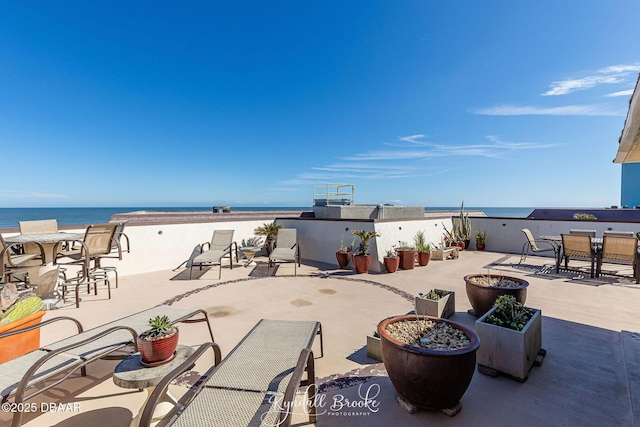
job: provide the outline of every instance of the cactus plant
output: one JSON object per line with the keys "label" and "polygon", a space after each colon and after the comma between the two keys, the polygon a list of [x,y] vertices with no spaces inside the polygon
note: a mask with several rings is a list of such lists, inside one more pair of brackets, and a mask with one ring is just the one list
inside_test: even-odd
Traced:
{"label": "cactus plant", "polygon": [[470,240],[472,232],[471,222],[468,217],[468,213],[465,214],[464,209],[464,200],[461,205],[459,217],[454,224],[454,232],[460,241],[466,241]]}

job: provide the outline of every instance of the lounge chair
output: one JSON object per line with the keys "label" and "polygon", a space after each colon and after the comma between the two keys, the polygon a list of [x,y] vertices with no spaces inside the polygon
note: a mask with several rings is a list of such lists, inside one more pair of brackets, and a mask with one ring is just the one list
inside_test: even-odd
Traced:
{"label": "lounge chair", "polygon": [[[200,425],[225,427],[232,425],[289,426],[296,390],[301,386],[307,386],[306,392],[310,410],[309,415],[310,424],[316,422],[314,357],[311,349],[316,335],[320,335],[320,350],[323,354],[321,323],[313,321],[286,321],[262,319],[220,363],[220,351],[216,344],[208,343],[200,347],[190,358],[164,378],[156,387],[143,411],[140,426],[150,426],[155,406],[173,379],[188,370],[207,349],[213,348],[215,355],[215,363],[179,402],[175,410],[157,425],[195,426]],[[306,378],[301,378],[306,371]]]}
{"label": "lounge chair", "polygon": [[[222,258],[229,256],[230,265],[230,269],[233,269],[233,256],[232,252],[235,248],[235,254],[236,262],[238,262],[238,251],[237,246],[233,239],[234,230],[214,230],[211,241],[204,243],[200,246],[202,252],[191,261],[189,279],[191,280],[192,276],[192,272],[194,265],[198,265],[201,271],[203,265],[207,266],[219,264],[219,280],[221,276]],[[204,245],[209,245],[207,250],[203,251]]]}
{"label": "lounge chair", "polygon": [[584,259],[589,260],[591,264],[590,269],[590,277],[594,278],[594,267],[596,259],[596,251],[592,242],[590,235],[584,234],[577,234],[561,234],[562,242],[562,257],[564,260],[564,268],[568,270],[568,263],[569,259]]}
{"label": "lounge chair", "polygon": [[[3,403],[13,397],[14,403],[21,403],[61,383],[80,368],[82,376],[86,376],[86,366],[96,360],[104,358],[124,358],[130,355],[131,351],[120,352],[128,347],[133,347],[132,352],[137,350],[137,336],[148,329],[148,319],[159,315],[166,315],[172,320],[172,324],[183,322],[207,322],[210,338],[214,339],[206,312],[198,309],[190,309],[161,305],[86,331],[78,321],[69,317],[58,317],[46,320],[34,326],[0,334],[0,340],[5,337],[37,329],[55,322],[66,320],[74,322],[77,328],[77,334],[30,352],[0,365],[0,393]],[[22,411],[14,413],[12,427],[18,427],[21,423]],[[45,382],[44,386],[27,394],[28,391]],[[192,318],[197,315],[202,315],[202,318]]]}
{"label": "lounge chair", "polygon": [[635,237],[634,232],[630,231],[618,231],[606,230],[603,232],[603,236],[608,236],[627,237]]}
{"label": "lounge chair", "polygon": [[276,246],[269,256],[268,266],[268,270],[267,274],[269,274],[269,270],[275,263],[285,263],[294,262],[294,275],[297,275],[297,266],[300,266],[300,255],[299,250],[300,246],[297,237],[297,229],[285,229],[283,228],[278,230],[276,241]]}
{"label": "lounge chair", "polygon": [[557,243],[548,240],[536,239],[533,236],[530,230],[525,228],[521,230],[525,235],[527,239],[523,246],[519,264],[525,261],[530,250],[535,253],[554,252],[554,257],[556,264],[556,273],[559,273],[560,253],[560,248]]}
{"label": "lounge chair", "polygon": [[602,266],[603,262],[631,265],[633,269],[633,277],[637,283],[640,283],[640,274],[638,266],[638,239],[635,237],[625,237],[604,235],[603,240],[602,249],[598,257],[596,275],[598,278],[602,273]]}

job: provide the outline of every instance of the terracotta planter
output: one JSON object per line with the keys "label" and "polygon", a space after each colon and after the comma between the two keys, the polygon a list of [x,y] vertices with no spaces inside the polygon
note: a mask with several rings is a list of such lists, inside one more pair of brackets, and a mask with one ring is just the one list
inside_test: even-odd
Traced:
{"label": "terracotta planter", "polygon": [[[39,348],[40,346],[40,328],[34,330],[14,335],[0,339],[0,364],[21,356]],[[40,322],[46,311],[42,310],[8,324],[0,326],[0,334],[17,330],[36,325]]]}
{"label": "terracotta planter", "polygon": [[141,355],[142,361],[143,363],[152,364],[160,364],[164,361],[170,361],[174,353],[178,343],[179,331],[176,329],[176,333],[168,337],[155,340],[150,340],[140,337],[138,341],[138,349]]}
{"label": "terracotta planter", "polygon": [[[518,302],[524,304],[526,299],[528,282],[522,279],[507,276],[475,274],[465,276],[464,279],[466,283],[466,290],[468,298],[474,310],[474,315],[479,316],[483,315],[492,308],[493,304],[498,297],[502,295],[511,295],[515,297]],[[507,287],[485,286],[478,283],[477,279],[483,277],[502,278],[518,282],[520,285],[516,287]]]}
{"label": "terracotta planter", "polygon": [[367,272],[369,268],[371,263],[371,259],[370,255],[353,255],[352,259],[355,271],[360,274]]}
{"label": "terracotta planter", "polygon": [[466,246],[464,241],[456,241],[458,242],[453,242],[452,246],[455,246],[459,248],[459,250],[464,250]]}
{"label": "terracotta planter", "polygon": [[400,258],[398,257],[385,257],[384,260],[384,264],[387,271],[387,272],[392,273],[396,272],[399,266],[400,262]]}
{"label": "terracotta planter", "polygon": [[416,319],[416,315],[402,315],[383,320],[378,325],[378,332],[381,337],[382,358],[389,377],[399,395],[416,406],[428,409],[441,409],[450,408],[457,404],[467,389],[474,373],[476,360],[476,352],[480,344],[478,337],[473,331],[463,326],[450,321],[433,317],[427,318],[435,322],[444,322],[464,332],[471,341],[470,345],[462,349],[440,351],[414,347],[403,343],[390,336],[386,331],[387,326],[396,322]]}
{"label": "terracotta planter", "polygon": [[349,263],[351,259],[351,253],[347,252],[343,252],[337,251],[336,254],[336,258],[340,269],[343,269],[348,268]]}
{"label": "terracotta planter", "polygon": [[400,262],[400,268],[406,270],[410,269],[414,269],[415,265],[415,261],[417,253],[417,250],[397,250]]}
{"label": "terracotta planter", "polygon": [[421,266],[425,266],[429,263],[431,256],[431,252],[418,252],[417,256],[418,260],[418,264]]}
{"label": "terracotta planter", "polygon": [[482,342],[482,346],[477,353],[477,362],[479,366],[487,367],[506,374],[520,381],[526,380],[540,350],[542,345],[542,333],[541,310],[536,309],[535,313],[521,332],[515,330],[491,324],[485,323],[485,319],[492,314],[496,308],[494,307],[475,322],[475,329]]}
{"label": "terracotta planter", "polygon": [[485,249],[485,244],[476,243],[476,250],[480,251],[484,251]]}

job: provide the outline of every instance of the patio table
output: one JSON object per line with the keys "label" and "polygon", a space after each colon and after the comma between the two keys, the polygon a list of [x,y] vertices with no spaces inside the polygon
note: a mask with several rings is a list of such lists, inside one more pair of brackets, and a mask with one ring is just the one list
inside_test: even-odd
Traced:
{"label": "patio table", "polygon": [[57,233],[47,233],[23,235],[17,235],[4,238],[5,242],[8,244],[18,244],[41,243],[39,244],[50,246],[45,248],[51,250],[45,253],[45,262],[47,263],[52,262],[55,256],[52,251],[55,244],[62,241],[82,241],[84,238],[84,233],[71,233],[59,232]]}

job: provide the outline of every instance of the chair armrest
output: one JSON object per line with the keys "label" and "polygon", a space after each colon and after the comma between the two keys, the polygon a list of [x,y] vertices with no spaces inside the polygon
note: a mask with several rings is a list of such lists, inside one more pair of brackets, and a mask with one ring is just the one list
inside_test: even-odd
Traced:
{"label": "chair armrest", "polygon": [[[309,364],[311,368],[311,371],[314,371],[314,363],[313,352],[308,348],[301,351],[297,364],[288,384],[285,393],[282,404],[282,409],[280,413],[278,425],[290,425],[292,413],[291,409],[293,406],[290,402],[294,401],[297,388],[299,387],[301,378],[306,366]],[[309,382],[315,382],[315,378],[308,378]],[[315,396],[308,396],[311,400],[315,399]]]}
{"label": "chair armrest", "polygon": [[[217,343],[208,342],[203,344],[184,362],[164,377],[156,387],[153,392],[149,397],[143,410],[139,426],[147,427],[151,425],[154,410],[159,400],[164,394],[169,384],[187,370],[191,368],[204,352],[210,348],[214,350],[214,367],[219,365],[221,358],[221,353],[220,348]],[[201,389],[206,381],[204,374],[197,384],[197,391]],[[191,399],[187,402],[180,400],[180,404],[187,406],[195,396],[191,396]]]}
{"label": "chair armrest", "polygon": [[57,317],[43,321],[35,325],[34,325],[16,330],[11,331],[0,334],[0,338],[2,338],[33,330],[37,329],[57,321],[65,320],[69,320],[75,323],[78,330],[78,334],[83,332],[83,328],[80,322],[73,318],[65,316]]}
{"label": "chair armrest", "polygon": [[[0,261],[5,259],[5,254],[11,250],[15,247],[20,247],[24,245],[20,243],[14,243],[6,246],[0,253]],[[42,261],[42,265],[46,265],[46,261],[45,250],[42,244],[37,242],[33,242],[33,244],[37,245],[40,251],[40,258]],[[9,265],[13,267],[21,267],[13,263],[11,259],[11,252],[6,257]],[[12,252],[15,254],[15,251]]]}

